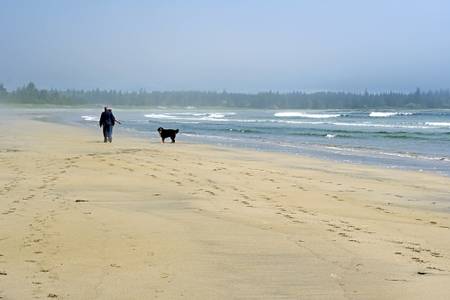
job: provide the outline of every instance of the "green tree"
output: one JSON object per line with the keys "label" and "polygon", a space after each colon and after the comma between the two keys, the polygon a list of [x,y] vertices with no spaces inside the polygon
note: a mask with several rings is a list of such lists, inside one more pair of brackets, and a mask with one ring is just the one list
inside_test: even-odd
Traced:
{"label": "green tree", "polygon": [[4,98],[8,95],[8,91],[7,90],[1,82],[0,85],[0,98]]}

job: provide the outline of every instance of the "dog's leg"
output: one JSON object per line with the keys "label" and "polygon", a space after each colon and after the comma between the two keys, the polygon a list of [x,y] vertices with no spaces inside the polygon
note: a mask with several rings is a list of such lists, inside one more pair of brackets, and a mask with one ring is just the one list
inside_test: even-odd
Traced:
{"label": "dog's leg", "polygon": [[175,143],[175,138],[173,137],[171,137],[172,143]]}

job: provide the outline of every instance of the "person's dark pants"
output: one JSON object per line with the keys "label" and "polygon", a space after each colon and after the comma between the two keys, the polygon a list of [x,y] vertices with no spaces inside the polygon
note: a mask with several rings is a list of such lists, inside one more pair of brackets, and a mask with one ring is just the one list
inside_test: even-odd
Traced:
{"label": "person's dark pants", "polygon": [[107,141],[112,142],[112,132],[113,126],[111,125],[103,125],[103,130],[104,140],[105,144]]}

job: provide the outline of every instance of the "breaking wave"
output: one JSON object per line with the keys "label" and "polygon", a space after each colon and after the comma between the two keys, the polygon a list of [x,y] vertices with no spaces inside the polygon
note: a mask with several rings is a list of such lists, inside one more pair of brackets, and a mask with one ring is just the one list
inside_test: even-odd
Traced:
{"label": "breaking wave", "polygon": [[429,126],[444,127],[450,127],[450,122],[426,122],[425,124]]}
{"label": "breaking wave", "polygon": [[292,117],[311,118],[317,119],[330,118],[334,118],[342,116],[341,114],[318,114],[320,113],[315,114],[311,114],[300,112],[279,112],[274,114],[275,117]]}
{"label": "breaking wave", "polygon": [[413,115],[413,113],[405,112],[372,112],[368,115],[371,117],[384,117],[401,116],[406,116]]}
{"label": "breaking wave", "polygon": [[189,113],[182,112],[184,113],[153,113],[143,115],[147,118],[156,119],[165,119],[178,120],[197,121],[201,120],[212,121],[229,121],[224,117],[235,115],[235,112],[223,113],[215,113],[217,112],[209,113],[199,113],[195,112]]}
{"label": "breaking wave", "polygon": [[85,115],[81,116],[82,119],[86,121],[93,122],[97,122],[99,121],[99,117],[98,116],[88,115]]}

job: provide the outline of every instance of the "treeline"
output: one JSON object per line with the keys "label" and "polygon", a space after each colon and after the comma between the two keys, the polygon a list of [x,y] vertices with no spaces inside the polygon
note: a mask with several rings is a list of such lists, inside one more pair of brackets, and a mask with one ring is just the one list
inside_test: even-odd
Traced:
{"label": "treeline", "polygon": [[275,92],[263,92],[254,94],[219,92],[185,91],[167,91],[163,92],[157,91],[148,92],[143,90],[136,92],[127,92],[111,90],[54,90],[38,89],[32,82],[24,86],[10,92],[0,83],[0,101],[6,103],[29,104],[78,105],[101,105],[105,104],[119,106],[169,106],[221,107],[263,108],[272,109],[321,109],[386,108],[450,108],[450,90],[443,90],[423,92],[419,89],[411,93],[399,93],[395,92],[375,93],[319,92],[310,93],[300,92],[281,93]]}

